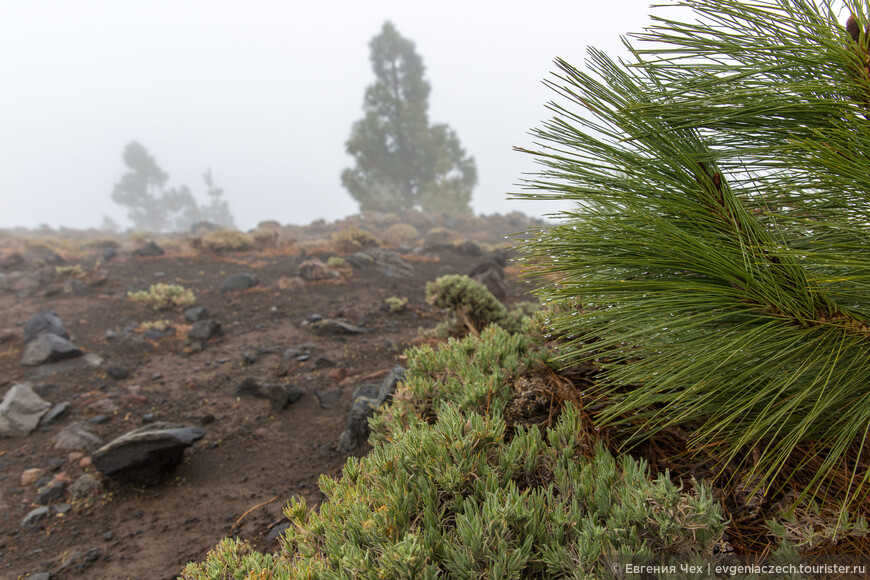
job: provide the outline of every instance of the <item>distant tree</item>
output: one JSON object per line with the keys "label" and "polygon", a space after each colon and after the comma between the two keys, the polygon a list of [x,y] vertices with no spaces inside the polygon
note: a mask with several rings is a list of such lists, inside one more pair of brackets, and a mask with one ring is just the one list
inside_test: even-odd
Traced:
{"label": "distant tree", "polygon": [[201,209],[187,185],[178,188],[166,189],[168,176],[157,164],[155,160],[142,145],[134,141],[126,146],[123,155],[123,159],[129,170],[114,187],[111,199],[120,205],[128,207],[128,217],[133,223],[134,229],[158,232],[187,230],[194,222],[208,220],[225,227],[234,227],[234,222],[227,203],[222,199],[223,190],[214,186],[210,170],[206,172],[205,177],[211,204]]}
{"label": "distant tree", "polygon": [[430,126],[428,116],[429,83],[425,79],[423,61],[417,53],[413,42],[400,36],[391,22],[386,22],[381,31],[370,43],[370,58],[377,81],[366,89],[364,101],[365,117],[355,123],[346,146],[347,152],[355,158],[356,166],[341,173],[343,185],[360,205],[360,210],[397,211],[418,207],[426,211],[442,211],[454,214],[469,213],[472,191],[477,182],[477,173],[474,159],[466,155],[455,132],[445,124]]}

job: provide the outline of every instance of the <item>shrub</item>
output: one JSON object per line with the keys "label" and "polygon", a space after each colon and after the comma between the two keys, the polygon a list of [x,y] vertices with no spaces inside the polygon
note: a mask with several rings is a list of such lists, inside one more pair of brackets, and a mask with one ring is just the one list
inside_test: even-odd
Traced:
{"label": "shrub", "polygon": [[407,306],[408,302],[408,298],[398,297],[390,297],[385,299],[385,304],[388,308],[390,312],[394,313],[398,313],[404,311]]}
{"label": "shrub", "polygon": [[164,284],[163,283],[151,285],[148,291],[130,292],[126,295],[132,300],[156,310],[160,310],[173,308],[182,309],[195,305],[196,299],[194,292],[181,286]]}
{"label": "shrub", "polygon": [[428,334],[439,336],[464,334],[463,329],[476,335],[488,324],[497,324],[511,332],[519,330],[522,319],[530,309],[530,303],[524,303],[513,311],[509,311],[484,285],[464,275],[446,275],[428,283],[426,289],[426,301],[437,307],[447,309],[453,313],[456,318],[436,328]]}
{"label": "shrub", "polygon": [[606,557],[616,554],[638,556],[711,554],[724,529],[721,510],[705,485],[695,483],[691,492],[682,491],[664,475],[651,479],[647,465],[626,455],[616,459],[598,445],[590,458],[576,436],[582,418],[576,408],[566,407],[555,428],[543,434],[536,428],[518,430],[510,441],[505,440],[505,423],[501,418],[461,412],[444,402],[436,425],[418,424],[398,433],[391,444],[377,445],[366,458],[349,458],[340,479],[322,476],[319,484],[329,499],[317,511],[308,510],[304,499],[293,500],[284,511],[293,524],[284,534],[281,553],[273,559],[255,553],[244,543],[225,539],[202,565],[189,564],[182,577],[188,580],[214,578],[218,569],[227,577],[260,566],[278,578],[342,577],[353,569],[354,576],[377,578],[494,577],[533,578],[605,574]]}
{"label": "shrub", "polygon": [[420,238],[420,233],[414,226],[409,224],[398,223],[386,229],[381,237],[384,244],[395,247],[400,246],[407,245],[412,243]]}
{"label": "shrub", "polygon": [[339,256],[331,256],[327,259],[326,266],[330,268],[342,268],[347,265],[347,261],[343,258]]}
{"label": "shrub", "polygon": [[234,229],[222,229],[207,234],[201,238],[199,243],[193,242],[194,246],[199,246],[215,253],[232,252],[244,251],[252,248],[255,243],[255,239],[250,235]]}
{"label": "shrub", "polygon": [[358,252],[365,249],[378,246],[379,242],[372,234],[364,230],[355,227],[351,227],[332,234],[332,244],[336,252],[347,254]]}

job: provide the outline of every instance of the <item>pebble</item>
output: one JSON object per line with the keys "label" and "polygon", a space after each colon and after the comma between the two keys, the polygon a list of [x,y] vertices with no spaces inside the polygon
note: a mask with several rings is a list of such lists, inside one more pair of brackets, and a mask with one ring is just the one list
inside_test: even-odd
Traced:
{"label": "pebble", "polygon": [[22,519],[21,524],[24,527],[31,529],[35,529],[39,527],[41,521],[48,515],[50,507],[42,506],[32,510]]}
{"label": "pebble", "polygon": [[36,483],[39,479],[45,475],[46,471],[41,468],[31,468],[24,471],[21,476],[20,480],[21,486],[27,486]]}

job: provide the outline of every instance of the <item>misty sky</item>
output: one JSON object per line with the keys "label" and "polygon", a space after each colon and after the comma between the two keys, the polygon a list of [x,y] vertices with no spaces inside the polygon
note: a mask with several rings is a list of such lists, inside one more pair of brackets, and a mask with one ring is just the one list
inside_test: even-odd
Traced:
{"label": "misty sky", "polygon": [[479,180],[471,203],[476,213],[521,211],[536,216],[558,208],[541,202],[506,200],[524,174],[536,168],[529,157],[512,151],[513,146],[532,146],[528,131],[550,116],[544,105],[553,95],[540,83],[552,70],[555,56],[581,66],[589,44],[621,55],[619,36],[648,26],[649,0],[528,0],[411,2],[395,0],[313,2],[265,0],[5,0],[0,7],[0,226],[98,227],[106,214],[127,228],[126,210],[110,201],[111,190],[125,170],[121,157],[124,146],[134,139],[144,145],[170,177],[170,186],[188,185],[202,204],[206,202],[202,173],[210,167],[241,229],[251,229],[262,219],[302,225],[320,217],[334,221],[359,210],[340,183],[340,172],[353,164],[344,147],[354,121],[362,117],[363,90],[374,81],[367,44],[387,19],[393,22],[401,35],[415,42],[431,86],[429,121],[453,126],[467,152],[476,158]]}

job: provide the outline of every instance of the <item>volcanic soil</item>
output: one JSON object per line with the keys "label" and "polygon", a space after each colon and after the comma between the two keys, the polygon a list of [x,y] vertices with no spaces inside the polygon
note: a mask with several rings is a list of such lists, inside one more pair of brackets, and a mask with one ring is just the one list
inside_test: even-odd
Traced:
{"label": "volcanic soil", "polygon": [[[344,265],[324,280],[299,280],[299,265],[315,256],[325,262],[332,254],[328,247],[307,251],[294,247],[221,254],[191,250],[182,244],[159,257],[135,257],[127,240],[110,260],[88,253],[65,259],[61,267],[81,265],[84,272],[102,270],[105,279],[78,292],[48,279],[23,290],[0,290],[0,395],[18,382],[27,382],[52,405],[69,401],[67,412],[23,438],[0,438],[0,577],[5,578],[120,578],[151,580],[176,577],[187,562],[200,559],[225,536],[243,537],[265,552],[278,548],[276,535],[286,521],[281,510],[293,496],[303,496],[311,507],[323,501],[317,478],[338,475],[348,455],[336,449],[347,420],[354,391],[363,383],[379,383],[394,366],[404,364],[403,350],[422,341],[417,329],[434,327],[447,316],[424,301],[426,283],[446,274],[467,274],[479,263],[499,257],[491,252],[512,231],[503,221],[467,234],[465,243],[438,243],[391,249],[414,269],[410,276]],[[57,450],[56,435],[75,421],[105,442],[154,420],[201,427],[206,435],[186,450],[184,461],[162,484],[138,487],[104,478],[90,463],[89,451]],[[53,310],[82,351],[100,356],[100,366],[22,366],[22,326],[30,316]],[[128,298],[127,293],[160,282],[191,288],[210,318],[222,323],[222,335],[197,346],[186,337],[190,325],[178,310],[156,312]],[[22,474],[37,467],[43,480],[74,482],[86,473],[96,475],[103,486],[82,498],[67,494],[49,501],[50,514],[33,527],[21,522],[35,508],[39,482],[22,482]],[[297,386],[305,394],[282,410],[274,410],[268,400],[236,396],[235,388],[246,379]],[[44,259],[32,259],[24,252],[22,261],[10,260],[2,275],[29,276],[59,270]],[[313,315],[343,320],[366,330],[359,334],[318,334],[308,322]],[[518,279],[518,266],[506,264],[507,304],[529,299],[530,286]],[[223,280],[240,273],[255,274],[260,284],[244,291],[219,292]],[[165,318],[175,328],[162,338],[147,337],[139,323]],[[384,303],[390,297],[408,298],[406,309],[393,313]],[[350,453],[363,456],[368,449],[364,444]],[[9,247],[0,249],[0,255],[9,256]]]}

